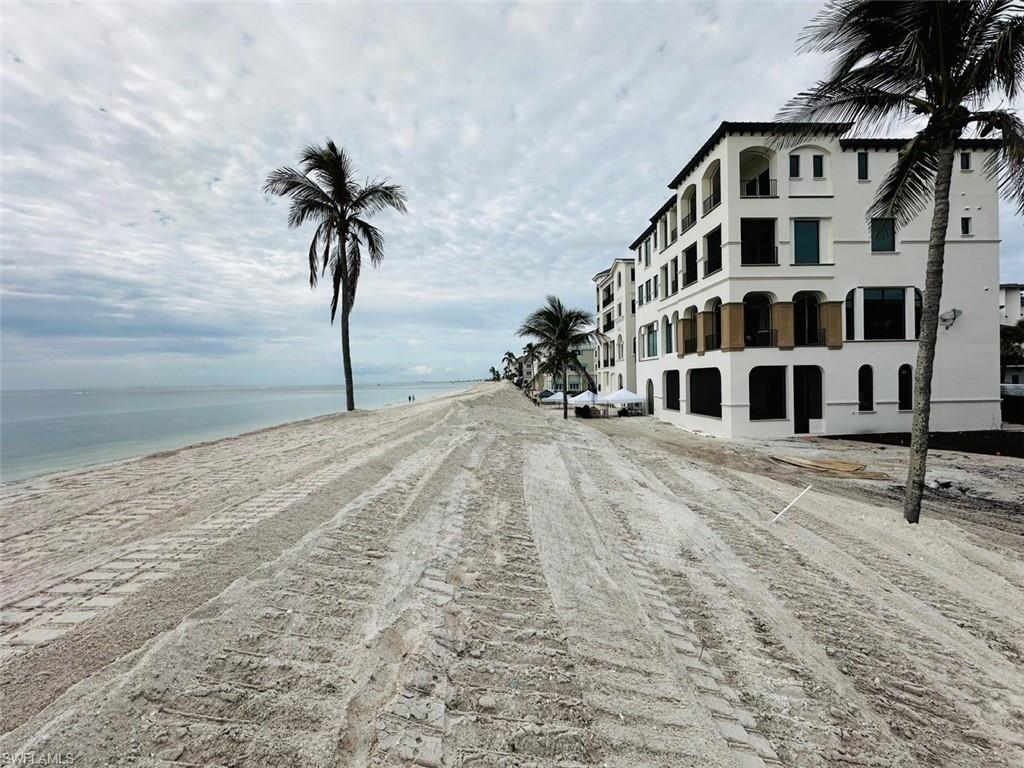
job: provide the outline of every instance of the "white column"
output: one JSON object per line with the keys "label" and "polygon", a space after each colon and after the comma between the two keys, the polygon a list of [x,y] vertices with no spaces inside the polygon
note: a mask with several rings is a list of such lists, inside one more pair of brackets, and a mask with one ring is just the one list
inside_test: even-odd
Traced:
{"label": "white column", "polygon": [[914,330],[915,308],[914,302],[915,296],[915,290],[913,286],[905,288],[905,339],[914,339]]}
{"label": "white column", "polygon": [[863,288],[859,287],[855,289],[854,304],[854,312],[855,318],[854,327],[854,340],[864,340],[864,292]]}

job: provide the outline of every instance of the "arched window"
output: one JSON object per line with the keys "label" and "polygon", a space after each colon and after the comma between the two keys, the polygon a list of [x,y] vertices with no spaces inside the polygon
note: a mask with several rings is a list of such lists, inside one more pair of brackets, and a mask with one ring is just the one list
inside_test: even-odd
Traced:
{"label": "arched window", "polygon": [[913,375],[912,368],[908,363],[900,366],[898,373],[898,409],[905,412],[913,409]]}
{"label": "arched window", "polygon": [[854,340],[855,336],[855,290],[851,290],[846,294],[845,305],[845,340],[850,341]]}
{"label": "arched window", "polygon": [[873,387],[873,368],[869,365],[862,365],[859,370],[858,375],[858,410],[864,412],[870,412],[874,410]]}

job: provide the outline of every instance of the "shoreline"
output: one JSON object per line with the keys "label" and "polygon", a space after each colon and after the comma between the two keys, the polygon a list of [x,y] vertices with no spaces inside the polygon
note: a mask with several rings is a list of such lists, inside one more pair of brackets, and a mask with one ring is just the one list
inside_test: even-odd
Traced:
{"label": "shoreline", "polygon": [[293,428],[322,421],[335,419],[354,414],[367,414],[389,409],[429,402],[434,399],[468,391],[482,382],[429,382],[411,386],[454,384],[466,384],[462,388],[430,395],[414,402],[402,402],[386,404],[375,408],[362,409],[358,408],[351,412],[343,410],[297,419],[292,419],[258,428],[191,441],[180,445],[113,458],[102,458],[52,470],[45,470],[36,474],[0,481],[0,493],[31,483],[45,483],[86,472],[101,470],[150,458],[172,456],[184,450],[207,447],[223,441],[234,440],[284,428]]}

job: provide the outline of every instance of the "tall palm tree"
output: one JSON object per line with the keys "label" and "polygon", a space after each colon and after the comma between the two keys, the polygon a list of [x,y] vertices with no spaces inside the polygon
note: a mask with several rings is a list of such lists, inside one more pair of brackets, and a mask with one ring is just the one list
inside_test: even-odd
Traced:
{"label": "tall palm tree", "polygon": [[309,145],[300,152],[300,169],[282,167],[270,173],[264,187],[266,193],[291,198],[288,227],[298,228],[308,221],[316,225],[308,252],[310,288],[315,288],[319,277],[330,276],[333,291],[331,303],[331,320],[332,326],[340,303],[340,321],[347,410],[354,410],[355,406],[349,335],[349,317],[353,307],[365,249],[373,266],[379,266],[383,258],[384,239],[380,230],[370,223],[370,218],[388,208],[406,213],[406,197],[402,187],[377,179],[358,182],[350,156],[328,138],[324,146]]}
{"label": "tall palm tree", "polygon": [[832,53],[836,58],[828,77],[791,100],[779,114],[785,120],[855,121],[872,131],[912,118],[924,124],[900,151],[895,164],[880,186],[868,216],[893,218],[903,226],[933,202],[920,334],[914,383],[914,408],[909,465],[903,512],[908,523],[918,523],[925,476],[932,379],[949,211],[950,182],[957,141],[969,131],[984,136],[1001,133],[1001,147],[992,155],[985,171],[998,177],[1000,192],[1015,201],[1024,214],[1024,124],[1012,110],[988,106],[999,97],[1012,101],[1020,94],[1024,73],[1024,18],[1021,4],[1013,0],[884,2],[877,0],[833,0],[807,27],[801,39],[802,50]]}
{"label": "tall palm tree", "polygon": [[594,344],[600,336],[596,329],[594,316],[586,310],[567,308],[558,297],[551,295],[546,298],[546,304],[529,315],[518,330],[518,335],[533,338],[535,351],[544,359],[538,372],[551,374],[556,380],[560,374],[562,381],[563,403],[563,418],[567,419],[568,404],[567,383],[568,370],[574,370],[591,380],[585,366],[579,361],[577,353],[580,348]]}
{"label": "tall palm tree", "polygon": [[491,381],[500,381],[501,379],[500,375],[497,369],[492,365],[489,372],[491,377]]}

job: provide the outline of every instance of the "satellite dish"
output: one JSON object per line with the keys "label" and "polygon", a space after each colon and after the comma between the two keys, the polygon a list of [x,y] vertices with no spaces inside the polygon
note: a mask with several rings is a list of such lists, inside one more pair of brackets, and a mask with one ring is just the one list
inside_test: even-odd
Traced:
{"label": "satellite dish", "polygon": [[948,329],[955,323],[956,319],[963,315],[963,311],[957,308],[953,308],[939,315],[939,321],[943,326],[944,328]]}

